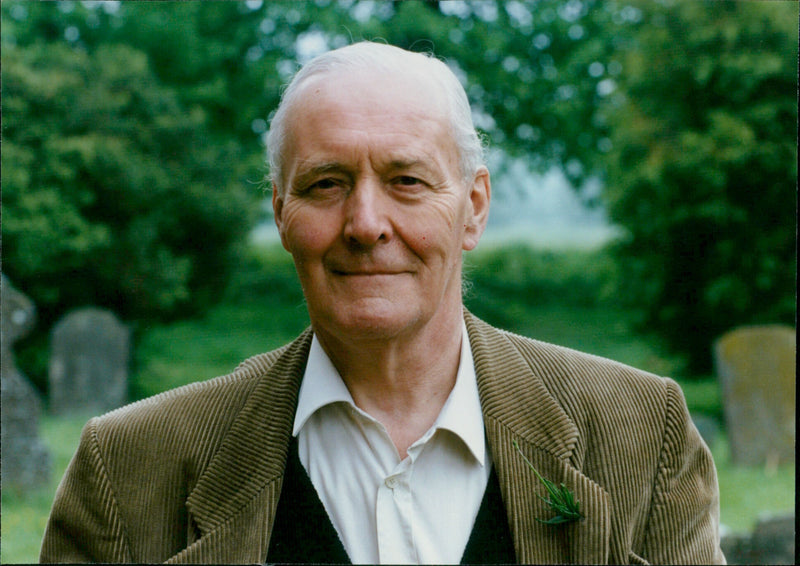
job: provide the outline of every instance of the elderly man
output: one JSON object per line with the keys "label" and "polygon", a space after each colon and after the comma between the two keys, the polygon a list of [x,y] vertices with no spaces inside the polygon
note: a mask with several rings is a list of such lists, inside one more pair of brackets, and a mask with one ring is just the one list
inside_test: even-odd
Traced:
{"label": "elderly man", "polygon": [[[386,45],[361,43],[326,53],[306,65],[293,79],[272,122],[268,140],[275,218],[284,247],[292,254],[308,306],[311,328],[289,345],[243,362],[232,374],[147,399],[88,422],[77,453],[59,489],[42,548],[42,561],[458,563],[545,562],[720,562],[717,483],[711,456],[690,420],[676,383],[606,360],[496,330],[464,311],[461,298],[462,251],[475,248],[487,222],[491,185],[463,89],[451,71],[439,60]],[[561,509],[548,503],[547,481],[567,500]]]}

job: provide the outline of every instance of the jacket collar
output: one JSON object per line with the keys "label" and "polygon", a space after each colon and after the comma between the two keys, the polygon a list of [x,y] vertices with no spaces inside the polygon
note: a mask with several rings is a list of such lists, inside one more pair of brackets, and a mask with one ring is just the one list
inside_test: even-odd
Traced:
{"label": "jacket collar", "polygon": [[277,508],[300,384],[313,334],[307,329],[300,337],[285,347],[272,365],[264,355],[251,358],[236,370],[254,378],[254,386],[216,453],[187,499],[187,507],[190,517],[199,530],[200,538],[168,561],[173,563],[232,562],[263,563],[267,557],[270,524]]}
{"label": "jacket collar", "polygon": [[[465,320],[471,344],[488,441],[497,472],[519,563],[571,562],[576,563],[607,563],[611,520],[608,494],[573,465],[583,459],[577,452],[579,436],[577,428],[505,333],[496,330],[465,311]],[[187,506],[191,518],[199,529],[200,538],[168,562],[179,563],[222,562],[264,562],[267,555],[271,524],[277,507],[299,389],[313,334],[308,330],[285,348],[271,367],[260,357],[250,360],[238,370],[259,376],[242,410],[232,424],[220,448],[188,497]],[[548,518],[552,513],[538,495],[545,495],[543,487],[513,446],[514,440],[542,476],[558,484],[563,482],[580,502],[584,520],[559,527],[540,524],[535,518]]]}
{"label": "jacket collar", "polygon": [[[500,332],[466,312],[465,317],[471,342],[488,441],[499,479],[519,563],[607,563],[609,555],[610,527],[610,500],[605,490],[579,471],[573,462],[583,462],[583,455],[579,453],[579,433],[577,427],[546,387],[543,378],[532,369],[533,365],[524,359],[508,334]],[[542,524],[536,518],[548,519],[553,513],[539,496],[547,496],[543,486],[514,447],[514,441],[542,476],[557,484],[564,483],[580,502],[583,520],[558,527]],[[528,357],[542,355],[531,348]]]}

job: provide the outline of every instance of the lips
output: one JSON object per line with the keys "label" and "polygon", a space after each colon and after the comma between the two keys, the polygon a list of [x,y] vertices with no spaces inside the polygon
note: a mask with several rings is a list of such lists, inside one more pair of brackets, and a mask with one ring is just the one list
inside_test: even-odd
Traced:
{"label": "lips", "polygon": [[375,262],[369,261],[364,261],[365,258],[348,258],[351,260],[345,259],[329,259],[324,262],[326,269],[337,275],[346,276],[386,276],[403,274],[412,271],[406,264],[398,264],[397,262],[379,261]]}
{"label": "lips", "polygon": [[406,270],[372,269],[367,270],[361,269],[346,269],[331,269],[331,271],[337,275],[346,276],[384,276],[397,275],[407,273]]}

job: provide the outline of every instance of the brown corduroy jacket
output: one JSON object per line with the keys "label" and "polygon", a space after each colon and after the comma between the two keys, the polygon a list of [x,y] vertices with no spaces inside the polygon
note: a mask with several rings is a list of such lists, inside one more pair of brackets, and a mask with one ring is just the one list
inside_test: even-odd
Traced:
{"label": "brown corduroy jacket", "polygon": [[[718,539],[718,488],[712,457],[690,420],[682,393],[675,383],[607,360],[500,331],[465,313],[489,445],[498,476],[519,563],[724,563]],[[288,346],[244,361],[232,374],[170,391],[91,420],[83,431],[80,446],[58,490],[42,546],[42,562],[101,562],[252,563],[266,560],[272,523],[278,502],[299,387],[312,338],[308,330]],[[514,440],[544,478],[566,485],[580,502],[584,520],[554,527],[535,520],[553,515],[539,496],[547,493],[513,446]]]}

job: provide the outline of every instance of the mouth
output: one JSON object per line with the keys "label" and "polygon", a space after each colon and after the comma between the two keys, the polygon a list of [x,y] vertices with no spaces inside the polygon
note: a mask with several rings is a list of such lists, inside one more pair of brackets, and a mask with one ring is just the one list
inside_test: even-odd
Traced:
{"label": "mouth", "polygon": [[398,257],[392,257],[379,258],[367,256],[354,256],[350,254],[337,255],[323,258],[323,266],[331,275],[345,279],[372,281],[378,282],[382,279],[390,279],[397,276],[412,274],[416,271],[416,265],[407,259]]}
{"label": "mouth", "polygon": [[331,272],[338,276],[353,277],[371,277],[388,276],[399,275],[408,272],[399,270],[376,270],[346,269],[332,269]]}
{"label": "mouth", "polygon": [[330,258],[324,264],[327,270],[334,275],[345,277],[378,277],[400,275],[409,272],[408,266],[395,262],[359,261],[347,261],[342,258],[338,260]]}

